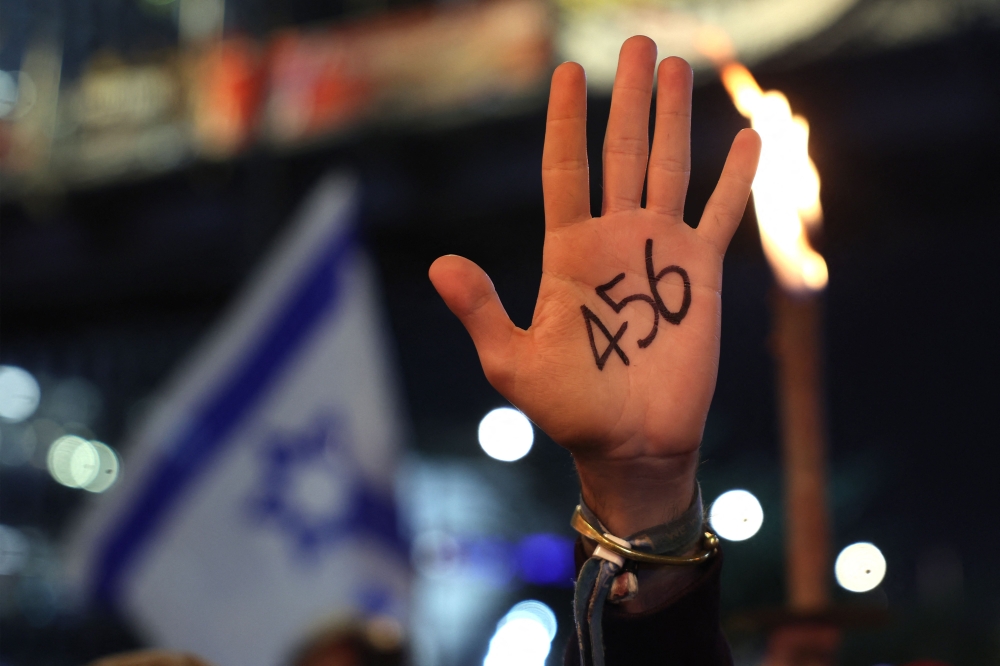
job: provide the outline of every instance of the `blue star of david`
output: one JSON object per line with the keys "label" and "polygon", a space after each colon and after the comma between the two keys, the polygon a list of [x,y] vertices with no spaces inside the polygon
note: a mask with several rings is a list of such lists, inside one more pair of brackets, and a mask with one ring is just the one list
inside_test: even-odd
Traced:
{"label": "blue star of david", "polygon": [[[324,549],[329,549],[344,539],[364,535],[375,538],[391,548],[406,553],[406,546],[399,534],[395,505],[393,499],[366,479],[353,456],[340,419],[327,416],[315,419],[311,427],[295,432],[276,432],[266,438],[261,450],[261,477],[250,502],[250,513],[259,524],[276,530],[284,536],[298,555],[307,559],[316,559]],[[314,473],[318,471],[329,474],[333,484],[347,483],[346,500],[317,512],[304,506],[295,497],[296,484],[302,482],[305,472]]]}

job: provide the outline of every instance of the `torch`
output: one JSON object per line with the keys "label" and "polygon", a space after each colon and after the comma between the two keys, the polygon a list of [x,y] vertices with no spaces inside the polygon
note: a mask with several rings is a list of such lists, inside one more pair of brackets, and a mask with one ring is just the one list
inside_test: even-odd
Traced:
{"label": "torch", "polygon": [[777,282],[773,300],[773,327],[772,350],[776,360],[778,397],[785,474],[786,516],[789,602],[792,610],[813,611],[824,609],[829,599],[829,535],[826,500],[825,446],[820,355],[820,293],[828,281],[826,262],[810,245],[807,231],[821,222],[818,174],[807,152],[808,125],[803,117],[792,114],[787,98],[778,91],[763,92],[747,69],[734,61],[723,66],[721,76],[736,105],[762,137],[762,150],[757,174],[753,185],[754,201],[762,245]]}
{"label": "torch", "polygon": [[823,620],[830,605],[830,532],[827,499],[826,451],[821,353],[821,293],[829,280],[826,263],[810,244],[809,233],[822,223],[818,173],[807,152],[809,127],[804,117],[793,114],[786,96],[777,91],[763,91],[747,68],[735,61],[728,38],[711,30],[699,34],[699,48],[719,66],[721,78],[738,111],[749,119],[762,138],[762,152],[752,190],[763,250],[777,281],[772,300],[772,350],[775,360],[784,473],[787,589],[790,623],[772,633],[766,665],[830,664],[838,640],[837,628]]}

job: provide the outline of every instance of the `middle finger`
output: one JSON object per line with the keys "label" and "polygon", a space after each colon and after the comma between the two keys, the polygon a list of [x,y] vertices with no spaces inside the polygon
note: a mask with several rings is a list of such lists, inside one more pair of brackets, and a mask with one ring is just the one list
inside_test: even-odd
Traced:
{"label": "middle finger", "polygon": [[650,102],[652,93],[653,71],[656,59],[656,44],[646,36],[635,36],[625,42],[621,50],[613,89],[611,106],[603,153],[604,190],[602,214],[623,210],[635,209],[640,206],[649,150],[648,135]]}

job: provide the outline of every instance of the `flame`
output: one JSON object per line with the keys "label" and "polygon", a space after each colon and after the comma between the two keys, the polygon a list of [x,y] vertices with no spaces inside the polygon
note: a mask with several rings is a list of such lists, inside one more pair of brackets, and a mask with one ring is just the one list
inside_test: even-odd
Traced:
{"label": "flame", "polygon": [[793,114],[786,96],[777,91],[763,91],[748,69],[734,60],[731,47],[717,32],[705,32],[700,36],[699,47],[720,67],[722,80],[739,112],[751,120],[751,125],[762,137],[762,150],[759,165],[753,185],[754,201],[764,251],[780,285],[790,292],[813,292],[823,289],[828,281],[828,269],[823,257],[810,246],[807,231],[818,226],[823,219],[819,196],[820,181],[818,172],[808,153],[809,126],[804,117]]}

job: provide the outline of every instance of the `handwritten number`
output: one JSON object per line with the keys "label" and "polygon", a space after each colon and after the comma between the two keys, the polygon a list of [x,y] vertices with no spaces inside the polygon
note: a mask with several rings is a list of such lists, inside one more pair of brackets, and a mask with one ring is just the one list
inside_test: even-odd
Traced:
{"label": "handwritten number", "polygon": [[[654,316],[653,326],[647,336],[637,341],[639,348],[647,348],[656,337],[660,317],[675,325],[679,325],[688,312],[691,302],[691,288],[688,273],[680,266],[672,265],[655,272],[652,256],[653,240],[648,238],[645,245],[645,265],[651,296],[637,293],[616,301],[607,293],[625,278],[625,273],[620,273],[611,280],[595,289],[598,297],[616,313],[620,313],[628,303],[640,301],[646,303],[652,308]],[[627,328],[627,321],[622,324],[617,333],[613,336],[597,315],[585,306],[581,306],[591,346],[598,369],[603,369],[612,351],[616,352],[626,366],[629,366],[629,359],[618,343]],[[683,299],[680,307],[675,313],[668,309],[658,291],[658,283],[669,273],[676,273],[682,278],[684,287]],[[594,323],[609,341],[608,347],[602,353],[598,353],[593,331]]]}
{"label": "handwritten number", "polygon": [[[652,239],[647,239],[645,249],[646,270],[651,292],[656,304],[656,308],[663,317],[672,324],[679,325],[681,321],[686,315],[691,302],[691,287],[688,273],[678,265],[670,265],[654,275],[654,271],[652,259]],[[677,312],[671,312],[665,305],[658,291],[657,283],[668,273],[676,273],[680,275],[683,281],[684,289],[682,304]]]}
{"label": "handwritten number", "polygon": [[654,316],[654,320],[652,328],[649,334],[645,338],[638,340],[638,346],[645,349],[652,341],[655,337],[657,332],[659,319],[659,311],[656,303],[652,297],[641,294],[636,294],[629,296],[616,303],[606,292],[612,288],[625,277],[625,273],[621,273],[609,282],[596,288],[597,295],[618,314],[628,303],[636,301],[642,301],[647,303],[651,306]]}
{"label": "handwritten number", "polygon": [[[581,309],[583,314],[592,350],[598,369],[602,371],[612,351],[616,352],[626,367],[630,363],[627,356],[618,343],[627,328],[628,322],[623,322],[617,333],[613,336],[603,323],[587,306],[583,305]],[[609,342],[608,347],[599,355],[593,333],[592,322],[596,325]]]}

